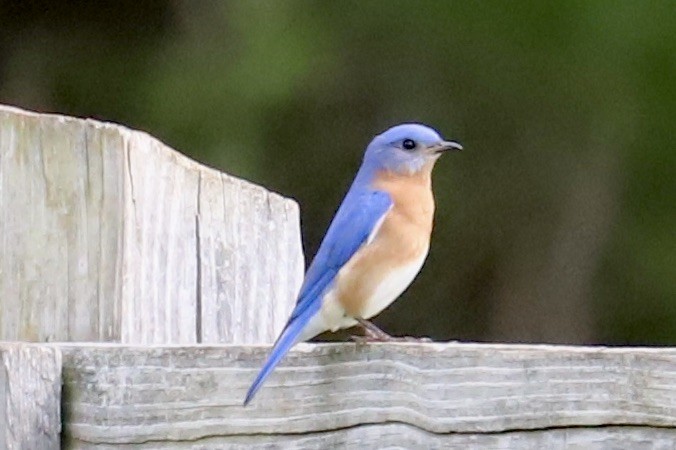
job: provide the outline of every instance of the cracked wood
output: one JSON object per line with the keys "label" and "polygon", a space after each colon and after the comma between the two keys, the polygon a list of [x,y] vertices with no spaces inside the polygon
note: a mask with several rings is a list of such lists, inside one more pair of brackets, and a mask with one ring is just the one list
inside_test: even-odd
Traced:
{"label": "cracked wood", "polygon": [[461,344],[380,344],[361,347],[351,344],[300,344],[271,378],[254,403],[246,408],[240,406],[246,390],[267,352],[267,347],[138,347],[67,345],[60,347],[64,353],[65,435],[74,448],[86,447],[85,443],[128,445],[152,442],[165,448],[189,448],[188,442],[258,444],[278,442],[321,448],[324,437],[331,442],[379,442],[399,442],[402,438],[425,448],[462,447],[470,441],[505,449],[518,444],[531,449],[549,443],[577,442],[578,448],[602,448],[615,442],[636,442],[639,449],[652,436],[666,449],[676,436],[676,350],[664,349]]}
{"label": "cracked wood", "polygon": [[113,124],[30,112],[0,105],[0,243],[0,339],[35,341],[99,341],[133,343],[188,344],[197,342],[251,344],[272,342],[288,317],[304,272],[297,203],[255,185],[198,164],[146,134]]}
{"label": "cracked wood", "polygon": [[27,449],[56,450],[60,448],[61,417],[60,412],[61,388],[61,354],[57,348],[30,344],[0,342],[0,449]]}

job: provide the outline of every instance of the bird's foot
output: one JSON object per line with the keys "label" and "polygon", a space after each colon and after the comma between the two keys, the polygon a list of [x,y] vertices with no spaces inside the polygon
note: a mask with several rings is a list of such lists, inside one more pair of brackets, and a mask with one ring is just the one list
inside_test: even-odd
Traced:
{"label": "bird's foot", "polygon": [[420,343],[429,343],[433,341],[429,338],[425,337],[421,338],[409,336],[399,337],[392,336],[385,332],[369,321],[361,318],[356,318],[357,321],[364,330],[364,336],[350,336],[357,344],[362,345],[372,342],[397,342]]}
{"label": "bird's foot", "polygon": [[360,347],[364,346],[370,342],[368,338],[366,336],[358,335],[350,335],[350,338],[355,342],[358,347]]}
{"label": "bird's foot", "polygon": [[384,336],[358,335],[351,335],[350,338],[359,346],[377,342],[388,342],[423,343],[431,343],[434,341],[432,339],[425,337],[421,337],[407,336],[397,337],[389,335]]}

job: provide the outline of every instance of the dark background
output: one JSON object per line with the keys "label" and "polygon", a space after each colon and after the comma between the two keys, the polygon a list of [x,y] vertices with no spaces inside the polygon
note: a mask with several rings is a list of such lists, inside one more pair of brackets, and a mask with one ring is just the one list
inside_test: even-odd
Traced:
{"label": "dark background", "polygon": [[0,102],[27,108],[109,120],[147,131],[193,158],[296,199],[301,205],[305,254],[313,255],[360,162],[364,147],[375,134],[400,121],[420,121],[433,126],[446,137],[462,141],[467,151],[442,158],[435,171],[437,214],[431,252],[421,275],[399,300],[375,321],[393,334],[426,334],[438,339],[621,344],[675,344],[676,338],[676,8],[673,1],[446,1],[250,1],[25,1],[0,1]]}

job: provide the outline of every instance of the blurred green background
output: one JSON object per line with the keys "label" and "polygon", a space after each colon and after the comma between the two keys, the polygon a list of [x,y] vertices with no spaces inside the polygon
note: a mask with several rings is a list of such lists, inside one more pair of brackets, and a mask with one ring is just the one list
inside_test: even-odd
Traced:
{"label": "blurred green background", "polygon": [[437,214],[431,252],[422,273],[402,298],[375,320],[390,333],[428,335],[438,339],[497,341],[632,344],[676,344],[676,8],[674,1],[427,1],[67,1],[0,1],[0,102],[27,108],[109,120],[147,131],[193,158],[296,199],[301,205],[304,245],[308,259],[314,254],[326,227],[358,167],[364,147],[375,134],[400,121],[420,121],[433,126],[446,137],[461,140],[467,151],[442,158],[435,171]]}

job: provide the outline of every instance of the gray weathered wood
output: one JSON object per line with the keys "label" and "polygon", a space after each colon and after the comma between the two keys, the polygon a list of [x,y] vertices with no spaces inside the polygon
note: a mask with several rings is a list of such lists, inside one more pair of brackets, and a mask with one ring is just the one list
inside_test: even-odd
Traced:
{"label": "gray weathered wood", "polygon": [[673,448],[676,436],[676,350],[664,349],[460,344],[380,344],[361,347],[351,344],[302,344],[292,351],[249,407],[240,406],[246,390],[267,353],[267,347],[126,347],[110,345],[61,345],[64,357],[65,440],[74,448],[87,448],[95,444],[116,445],[146,444],[147,448],[209,448],[228,443],[263,447],[274,444],[318,448],[341,444],[362,448],[367,441],[380,448],[382,443],[423,448],[487,448],[611,448],[619,443],[632,443],[633,448]]}
{"label": "gray weathered wood", "polygon": [[176,152],[149,135],[112,124],[53,115],[36,114],[0,105],[0,300],[0,339],[38,341],[109,341],[129,343],[267,343],[274,340],[293,305],[294,296],[302,279],[303,264],[297,203],[246,182],[205,167]]}
{"label": "gray weathered wood", "polygon": [[30,344],[0,342],[0,449],[37,449],[46,450],[59,448],[61,424],[60,408],[61,392],[61,355],[59,349]]}
{"label": "gray weathered wood", "polygon": [[219,449],[316,449],[395,449],[506,450],[672,450],[676,447],[676,430],[644,427],[616,426],[597,428],[569,428],[527,431],[516,431],[500,433],[432,434],[405,424],[388,423],[372,425],[368,424],[341,430],[318,433],[287,435],[273,435],[209,436],[194,440],[181,440],[127,444],[110,444],[74,442],[65,447],[71,449],[95,448],[99,450],[111,449],[190,449],[194,450]]}

